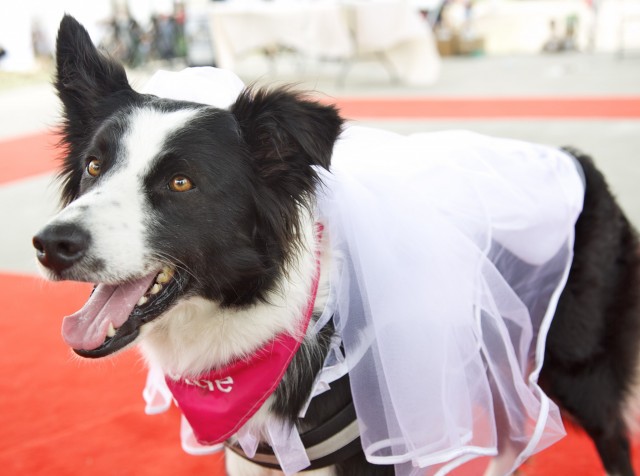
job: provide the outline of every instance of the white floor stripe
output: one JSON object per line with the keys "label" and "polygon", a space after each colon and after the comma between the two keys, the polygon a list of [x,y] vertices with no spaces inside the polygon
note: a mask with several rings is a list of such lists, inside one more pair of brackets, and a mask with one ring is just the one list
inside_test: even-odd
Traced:
{"label": "white floor stripe", "polygon": [[0,186],[0,221],[2,229],[0,233],[0,272],[10,272],[34,274],[38,274],[35,258],[35,253],[31,244],[31,238],[55,211],[58,203],[57,196],[57,188],[53,180],[54,174],[46,174]]}

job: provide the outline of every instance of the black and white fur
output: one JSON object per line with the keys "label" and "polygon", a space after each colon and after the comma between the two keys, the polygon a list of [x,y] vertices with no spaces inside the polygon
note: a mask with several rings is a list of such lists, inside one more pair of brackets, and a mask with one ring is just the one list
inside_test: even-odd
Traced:
{"label": "black and white fur", "polygon": [[[152,303],[135,339],[147,360],[159,364],[167,374],[193,376],[251,352],[280,332],[293,328],[308,298],[307,291],[315,268],[314,191],[319,182],[313,166],[329,168],[333,145],[341,132],[342,120],[335,108],[318,104],[286,89],[244,91],[228,110],[140,94],[132,90],[122,67],[98,53],[82,26],[67,15],[62,21],[58,37],[56,88],[64,107],[63,146],[67,148],[62,174],[64,207],[33,240],[44,268],[50,278],[117,284],[169,267],[175,271],[174,286],[167,289],[163,307]],[[629,459],[628,422],[637,371],[640,336],[638,243],[636,235],[589,158],[575,153],[586,174],[585,208],[576,225],[575,260],[550,331],[541,382],[548,393],[591,435],[608,474],[626,476],[633,474]],[[333,330],[330,325],[317,336],[306,338],[279,388],[250,422],[259,429],[269,418],[285,419],[310,428],[329,417],[350,399],[348,383],[313,400],[303,423],[296,418],[322,365]],[[394,467],[371,466],[361,454],[319,471],[319,475],[391,475]],[[270,474],[237,456],[228,455],[230,475]],[[167,186],[176,177],[189,178],[194,188],[178,193]],[[329,284],[323,272],[315,312],[321,312]],[[117,334],[109,354],[132,344]],[[87,172],[87,163],[98,159],[101,173],[95,177]],[[322,246],[323,271],[329,268],[330,257],[325,239]]]}

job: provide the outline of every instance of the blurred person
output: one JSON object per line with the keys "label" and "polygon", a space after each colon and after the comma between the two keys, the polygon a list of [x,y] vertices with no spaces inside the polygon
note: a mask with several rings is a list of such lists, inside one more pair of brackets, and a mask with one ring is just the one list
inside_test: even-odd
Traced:
{"label": "blurred person", "polygon": [[543,46],[543,52],[559,52],[562,48],[562,41],[560,37],[557,32],[557,25],[556,21],[552,19],[549,23],[550,36]]}

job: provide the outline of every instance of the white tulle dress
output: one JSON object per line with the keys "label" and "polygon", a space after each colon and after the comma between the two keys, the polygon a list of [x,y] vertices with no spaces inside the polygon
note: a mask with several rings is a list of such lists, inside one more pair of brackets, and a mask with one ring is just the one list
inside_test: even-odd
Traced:
{"label": "white tulle dress", "polygon": [[[444,474],[475,457],[497,454],[498,440],[507,449],[498,460],[499,473],[508,474],[529,456],[549,446],[565,434],[558,409],[536,383],[543,361],[546,335],[570,269],[574,237],[574,225],[583,205],[584,185],[575,159],[556,149],[513,140],[491,138],[468,132],[456,131],[403,136],[371,128],[347,126],[334,148],[331,171],[319,170],[324,185],[318,192],[318,216],[330,240],[334,261],[330,302],[319,325],[332,315],[345,351],[342,360],[337,339],[314,392],[318,393],[348,369],[364,448],[368,461],[379,464],[394,464],[398,475]],[[196,100],[190,77],[208,77],[207,84],[234,84],[220,105],[230,105],[242,84],[228,79],[229,73],[207,68],[176,73],[154,80],[156,85],[146,91],[177,99]],[[288,475],[306,464],[295,450],[299,437],[286,435],[291,441],[271,441],[275,448],[294,448],[290,455],[283,449],[275,451]],[[150,378],[146,393],[149,402],[161,395],[163,380]]]}

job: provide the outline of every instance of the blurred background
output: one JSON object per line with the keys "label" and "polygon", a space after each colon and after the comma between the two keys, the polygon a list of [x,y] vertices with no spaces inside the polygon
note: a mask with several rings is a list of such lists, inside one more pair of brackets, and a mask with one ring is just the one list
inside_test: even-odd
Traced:
{"label": "blurred background", "polygon": [[[359,59],[368,54],[380,60],[402,42],[435,42],[442,56],[552,53],[572,51],[625,54],[629,50],[640,48],[640,6],[637,0],[276,0],[269,1],[251,0],[96,0],[89,3],[81,0],[35,0],[9,1],[4,2],[0,25],[0,44],[5,49],[0,68],[5,71],[33,71],[43,67],[53,52],[58,21],[64,12],[70,12],[87,27],[94,41],[130,66],[139,67],[155,60],[180,59],[190,65],[217,65],[227,68],[237,65],[256,53],[272,60],[286,54],[298,62],[307,64],[328,61],[343,63]],[[406,71],[390,71],[398,79],[407,80]]]}
{"label": "blurred background", "polygon": [[269,1],[247,0],[212,1],[208,0],[64,0],[53,2],[45,0],[6,0],[0,18],[0,46],[3,50],[0,70],[30,72],[46,69],[53,53],[58,22],[64,12],[70,12],[86,26],[95,42],[131,67],[146,67],[160,60],[191,65],[216,65],[226,68],[237,68],[251,77],[266,71],[274,75],[277,66],[290,73],[292,68],[306,78],[332,76],[344,82],[349,68],[359,61],[378,61],[393,81],[425,85],[437,81],[437,62],[420,56],[438,54],[443,57],[574,52],[623,55],[640,48],[640,3],[636,0],[276,0]]}
{"label": "blurred background", "polygon": [[[56,174],[59,161],[56,130],[60,109],[51,84],[56,30],[64,12],[70,13],[86,26],[95,44],[125,64],[131,83],[139,89],[157,69],[178,70],[188,66],[217,66],[235,71],[248,84],[293,84],[340,108],[344,116],[358,123],[409,134],[455,128],[560,146],[573,145],[592,155],[634,224],[640,221],[640,0],[217,0],[3,0],[0,9],[0,245],[0,375],[0,461],[0,474],[76,475],[90,471],[93,475],[223,474],[221,456],[191,457],[180,450],[178,412],[146,417],[141,396],[146,371],[134,350],[109,361],[88,362],[75,359],[59,337],[61,318],[79,308],[90,290],[85,284],[46,283],[39,278],[30,238],[58,208]],[[522,475],[604,474],[589,440],[568,421],[569,437],[526,463]],[[634,445],[634,465],[640,471],[640,446]],[[459,474],[480,475],[480,463]]]}

